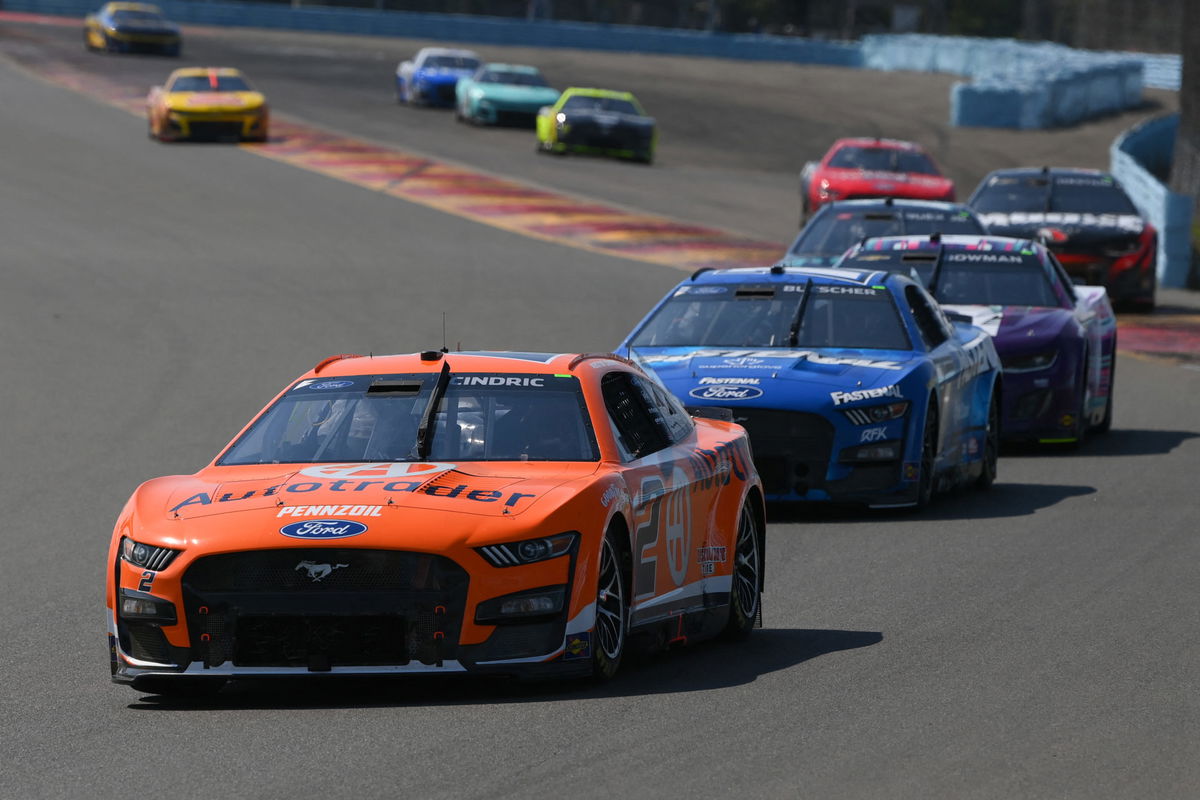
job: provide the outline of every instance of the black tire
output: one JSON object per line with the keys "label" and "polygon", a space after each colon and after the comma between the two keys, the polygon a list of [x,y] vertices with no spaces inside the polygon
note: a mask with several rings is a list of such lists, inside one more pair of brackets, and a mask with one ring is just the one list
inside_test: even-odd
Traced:
{"label": "black tire", "polygon": [[602,541],[599,562],[596,603],[596,617],[593,636],[593,678],[601,682],[609,680],[617,673],[625,651],[628,628],[629,589],[626,578],[624,550],[615,530],[610,528]]}
{"label": "black tire", "polygon": [[148,677],[135,680],[134,689],[144,693],[177,699],[202,699],[214,696],[222,689],[226,682],[225,678],[201,677]]}
{"label": "black tire", "polygon": [[1084,351],[1079,378],[1078,397],[1076,405],[1076,416],[1074,428],[1074,441],[1068,446],[1072,449],[1078,449],[1082,447],[1086,439],[1090,426],[1087,414],[1087,373],[1088,353]]}
{"label": "black tire", "polygon": [[1114,401],[1116,356],[1114,343],[1114,350],[1110,367],[1110,377],[1104,417],[1101,422],[1094,428],[1095,432],[1103,434],[1109,432],[1112,426]]}
{"label": "black tire", "polygon": [[744,640],[755,627],[760,612],[763,580],[763,542],[757,519],[751,507],[747,505],[742,508],[739,518],[737,537],[735,542],[729,618],[722,637],[733,640]]}
{"label": "black tire", "polygon": [[988,490],[994,483],[998,473],[998,463],[1001,435],[1001,398],[999,392],[994,392],[990,400],[982,463],[982,470],[976,481],[976,487],[982,490]]}
{"label": "black tire", "polygon": [[916,500],[916,509],[925,509],[932,500],[936,483],[934,472],[936,464],[938,428],[938,406],[936,396],[931,396],[928,406],[922,436],[922,446],[918,492]]}

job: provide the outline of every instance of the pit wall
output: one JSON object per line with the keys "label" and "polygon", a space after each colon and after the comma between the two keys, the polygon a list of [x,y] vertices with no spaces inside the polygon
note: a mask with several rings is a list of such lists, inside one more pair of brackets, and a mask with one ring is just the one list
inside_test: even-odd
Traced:
{"label": "pit wall", "polygon": [[1158,231],[1158,253],[1157,270],[1160,286],[1186,287],[1192,254],[1191,241],[1192,202],[1191,196],[1171,192],[1156,175],[1169,175],[1179,118],[1177,113],[1145,121],[1127,131],[1115,140],[1110,148],[1111,171],[1124,187],[1140,211]]}
{"label": "pit wall", "polygon": [[[1080,51],[1054,44],[912,34],[867,35],[860,44],[752,34],[705,33],[697,31],[465,15],[435,14],[246,2],[188,2],[184,0],[164,0],[159,3],[169,17],[183,23],[377,35],[479,44],[569,48],[817,64],[857,68],[946,72],[972,78],[952,88],[950,124],[966,126],[1042,128],[1066,125],[1140,104],[1144,75],[1152,75],[1156,85],[1179,85],[1180,57]],[[102,0],[0,0],[3,10],[80,17],[100,6]]]}

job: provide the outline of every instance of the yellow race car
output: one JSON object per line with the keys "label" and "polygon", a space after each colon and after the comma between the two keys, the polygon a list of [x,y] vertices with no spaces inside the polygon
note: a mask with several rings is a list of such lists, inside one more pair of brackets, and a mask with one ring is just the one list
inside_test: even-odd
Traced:
{"label": "yellow race car", "polygon": [[197,140],[227,140],[264,142],[268,139],[269,113],[265,96],[252,88],[240,72],[234,68],[192,67],[174,70],[163,86],[152,88],[147,98],[147,113],[150,137],[162,141]]}
{"label": "yellow race car", "polygon": [[84,22],[83,39],[87,50],[126,53],[158,53],[175,57],[180,55],[182,42],[179,27],[166,19],[158,7],[150,4],[129,2],[108,2],[97,12],[86,17]]}

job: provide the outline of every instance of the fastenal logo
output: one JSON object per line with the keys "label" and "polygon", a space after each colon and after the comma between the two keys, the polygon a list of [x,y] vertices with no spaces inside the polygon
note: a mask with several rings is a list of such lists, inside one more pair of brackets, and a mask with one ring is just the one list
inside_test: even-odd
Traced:
{"label": "fastenal logo", "polygon": [[699,399],[712,400],[745,400],[757,398],[763,395],[763,390],[753,386],[731,385],[708,385],[694,388],[689,392],[689,396]]}
{"label": "fastenal logo", "polygon": [[874,389],[866,389],[847,392],[834,391],[830,393],[831,398],[836,406],[868,399],[874,399],[886,397],[903,398],[899,385],[891,385]]}
{"label": "fastenal logo", "polygon": [[313,520],[292,523],[281,528],[280,533],[291,538],[311,540],[325,540],[346,538],[366,532],[368,529],[367,525],[355,521],[343,520]]}
{"label": "fastenal logo", "polygon": [[310,466],[300,470],[298,474],[309,477],[346,480],[357,479],[392,479],[434,474],[454,469],[456,465],[447,463],[385,462],[378,463],[354,463],[326,464]]}

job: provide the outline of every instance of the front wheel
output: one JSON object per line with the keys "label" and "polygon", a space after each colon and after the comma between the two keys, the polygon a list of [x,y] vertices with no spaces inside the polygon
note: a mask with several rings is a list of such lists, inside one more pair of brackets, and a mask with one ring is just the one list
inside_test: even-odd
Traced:
{"label": "front wheel", "polygon": [[594,628],[593,661],[593,675],[596,680],[605,681],[612,678],[619,668],[625,650],[628,622],[628,602],[620,548],[615,532],[611,528],[606,534],[601,546],[596,603],[596,616]]}
{"label": "front wheel", "polygon": [[930,397],[923,432],[918,493],[916,501],[916,508],[922,509],[928,506],[934,493],[938,427],[938,408],[936,398]]}
{"label": "front wheel", "polygon": [[1107,397],[1104,416],[1101,422],[1094,430],[1098,433],[1106,433],[1110,431],[1112,426],[1115,385],[1115,374],[1116,358],[1114,345],[1114,352],[1110,367]]}
{"label": "front wheel", "polygon": [[763,571],[763,558],[761,536],[753,510],[747,504],[741,511],[734,555],[729,618],[723,634],[726,639],[739,640],[747,637],[756,624],[760,612]]}
{"label": "front wheel", "polygon": [[1000,395],[997,393],[992,396],[989,407],[982,463],[982,470],[976,481],[977,488],[987,490],[994,484],[998,473],[998,460],[1000,441]]}

